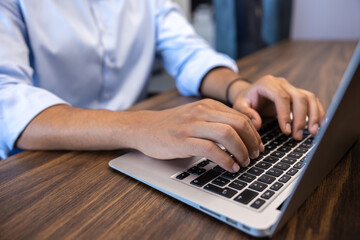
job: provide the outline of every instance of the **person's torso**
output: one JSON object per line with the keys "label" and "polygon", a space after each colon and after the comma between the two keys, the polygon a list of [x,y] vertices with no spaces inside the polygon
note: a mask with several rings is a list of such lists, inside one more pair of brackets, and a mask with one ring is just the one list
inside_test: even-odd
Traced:
{"label": "person's torso", "polygon": [[75,106],[91,108],[125,109],[135,102],[145,87],[155,53],[155,36],[156,32],[155,19],[155,9],[151,0],[22,0],[20,5],[27,31],[35,84],[54,93]]}

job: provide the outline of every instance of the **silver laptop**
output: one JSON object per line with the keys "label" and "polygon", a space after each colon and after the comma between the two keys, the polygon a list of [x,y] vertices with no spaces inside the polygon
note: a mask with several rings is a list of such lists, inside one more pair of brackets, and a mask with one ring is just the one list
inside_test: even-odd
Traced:
{"label": "silver laptop", "polygon": [[265,145],[265,152],[257,159],[253,159],[247,168],[243,168],[237,173],[229,173],[210,160],[200,157],[196,157],[185,159],[177,159],[166,161],[154,159],[146,156],[139,152],[131,152],[110,161],[109,165],[115,169],[171,196],[203,212],[251,235],[259,237],[270,236],[280,229],[342,157],[360,137],[360,93],[360,42],[359,42],[326,115],[324,122],[317,135],[313,137],[305,130],[303,141],[296,141],[281,133],[276,121],[265,124],[259,132]]}

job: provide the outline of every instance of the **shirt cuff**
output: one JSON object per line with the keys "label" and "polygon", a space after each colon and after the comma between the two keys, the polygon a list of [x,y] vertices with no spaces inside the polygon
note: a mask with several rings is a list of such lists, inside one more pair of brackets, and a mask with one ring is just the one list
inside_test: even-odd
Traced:
{"label": "shirt cuff", "polygon": [[225,67],[230,69],[237,73],[238,69],[235,61],[225,54],[217,53],[211,50],[206,50],[206,53],[200,52],[193,57],[191,62],[186,65],[177,79],[176,85],[179,91],[182,95],[189,96],[195,96],[199,97],[201,95],[199,91],[200,85],[205,75],[211,70],[217,67]]}
{"label": "shirt cuff", "polygon": [[15,85],[6,87],[0,91],[0,158],[5,159],[13,148],[16,141],[25,128],[39,113],[52,106],[60,104],[69,104],[55,95],[45,90],[24,84],[17,84]]}

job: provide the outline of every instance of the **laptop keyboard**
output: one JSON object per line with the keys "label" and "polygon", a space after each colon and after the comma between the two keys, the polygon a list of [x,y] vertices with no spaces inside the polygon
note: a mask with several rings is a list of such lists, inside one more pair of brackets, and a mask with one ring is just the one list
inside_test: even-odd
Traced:
{"label": "laptop keyboard", "polygon": [[282,133],[276,121],[274,121],[259,130],[265,149],[257,159],[252,159],[248,167],[239,169],[239,172],[233,173],[226,171],[210,160],[204,158],[200,160],[184,172],[178,173],[171,177],[176,180],[198,188],[202,190],[211,192],[218,196],[238,203],[249,208],[260,211],[264,208],[284,189],[295,179],[304,165],[306,154],[310,151],[313,146],[313,138],[306,129],[304,132],[302,141],[297,141]]}

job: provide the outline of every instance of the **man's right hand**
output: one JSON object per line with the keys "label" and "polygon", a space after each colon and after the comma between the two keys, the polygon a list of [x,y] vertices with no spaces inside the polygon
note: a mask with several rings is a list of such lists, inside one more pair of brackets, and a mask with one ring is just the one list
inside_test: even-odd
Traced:
{"label": "man's right hand", "polygon": [[[143,111],[134,113],[134,121],[131,125],[132,131],[131,136],[136,136],[131,143],[131,147],[139,150],[149,156],[160,159],[184,158],[194,156],[203,156],[215,162],[228,171],[235,172],[240,169],[239,165],[246,167],[250,161],[249,157],[254,158],[259,157],[259,152],[265,150],[259,135],[251,121],[247,116],[217,101],[209,99],[205,99],[199,101],[178,107],[161,111]],[[219,147],[216,143],[223,145],[233,156],[233,158]]]}

